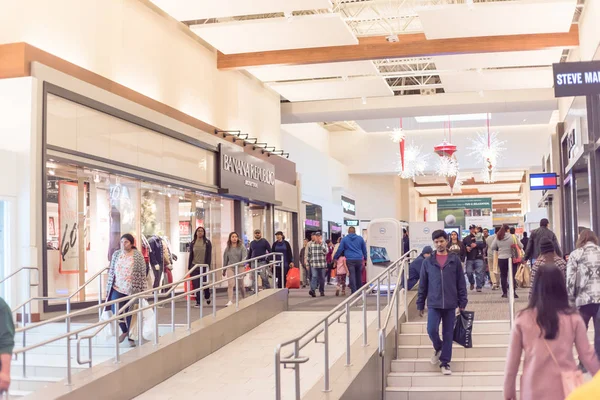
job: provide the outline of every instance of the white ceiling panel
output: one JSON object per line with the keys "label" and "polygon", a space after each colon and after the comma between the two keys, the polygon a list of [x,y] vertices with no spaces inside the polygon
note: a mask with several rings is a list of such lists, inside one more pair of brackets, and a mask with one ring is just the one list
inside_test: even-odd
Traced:
{"label": "white ceiling panel", "polygon": [[419,9],[418,14],[423,26],[427,39],[435,39],[488,36],[547,33],[568,32],[573,19],[577,0],[524,0],[520,1],[494,2],[467,4],[460,4],[428,7]]}
{"label": "white ceiling panel", "polygon": [[506,52],[496,53],[469,54],[461,55],[436,56],[432,58],[438,70],[454,70],[477,69],[530,66],[547,66],[560,61],[563,49],[557,48],[555,49],[549,49],[533,51]]}
{"label": "white ceiling panel", "polygon": [[284,18],[274,18],[199,25],[190,26],[191,30],[214,47],[226,54],[232,54],[241,53],[330,46],[352,45],[357,44],[358,40],[343,20],[339,14],[320,14],[316,15],[295,16],[290,19]]}
{"label": "white ceiling panel", "polygon": [[366,77],[362,78],[355,78],[345,81],[340,79],[305,81],[284,83],[274,83],[269,85],[282,96],[292,102],[319,100],[342,99],[369,97],[393,96],[393,92],[388,85],[384,78],[378,77]]}
{"label": "white ceiling panel", "polygon": [[471,92],[494,90],[538,89],[541,88],[551,88],[553,85],[552,67],[540,67],[538,68],[533,68],[490,70],[480,72],[474,71],[465,71],[440,75],[446,93]]}
{"label": "white ceiling panel", "polygon": [[375,66],[372,61],[358,61],[354,62],[327,63],[308,65],[274,66],[270,66],[251,68],[246,70],[264,82],[270,82],[320,78],[339,77],[365,76],[378,74],[378,70]]}
{"label": "white ceiling panel", "polygon": [[230,0],[150,0],[156,5],[173,17],[181,21],[187,21],[199,19],[218,18],[249,15],[266,14],[280,12],[289,12],[303,10],[330,9],[332,6],[330,0]]}

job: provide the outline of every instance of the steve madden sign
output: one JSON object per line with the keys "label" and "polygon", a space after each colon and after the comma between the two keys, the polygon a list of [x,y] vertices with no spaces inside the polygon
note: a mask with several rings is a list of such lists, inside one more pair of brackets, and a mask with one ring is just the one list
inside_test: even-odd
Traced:
{"label": "steve madden sign", "polygon": [[583,96],[600,94],[600,61],[594,61],[590,62],[583,62],[561,63],[553,64],[553,68],[555,97],[560,97]]}
{"label": "steve madden sign", "polygon": [[267,162],[244,153],[243,149],[220,144],[219,149],[220,154],[219,185],[221,189],[226,189],[230,194],[252,200],[256,200],[274,204],[275,198],[275,169],[273,165]]}

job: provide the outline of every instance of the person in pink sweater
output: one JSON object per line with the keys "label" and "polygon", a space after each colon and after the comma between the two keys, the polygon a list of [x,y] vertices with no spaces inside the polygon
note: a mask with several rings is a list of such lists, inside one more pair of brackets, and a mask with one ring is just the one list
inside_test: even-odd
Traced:
{"label": "person in pink sweater", "polygon": [[506,366],[504,386],[504,399],[509,400],[517,400],[516,381],[523,352],[524,354],[524,363],[520,386],[520,400],[565,400],[562,382],[561,372],[577,371],[577,366],[573,354],[573,344],[575,344],[580,360],[592,375],[596,374],[600,368],[600,363],[588,339],[584,321],[577,311],[569,305],[565,279],[562,271],[553,264],[547,264],[539,268],[528,307],[517,316],[512,330]]}

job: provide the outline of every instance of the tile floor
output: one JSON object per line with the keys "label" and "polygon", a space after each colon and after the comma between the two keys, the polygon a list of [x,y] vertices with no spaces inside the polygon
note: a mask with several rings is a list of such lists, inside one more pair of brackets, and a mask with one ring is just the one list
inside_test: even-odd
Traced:
{"label": "tile floor", "polygon": [[[172,399],[182,400],[196,398],[227,400],[253,400],[274,398],[274,348],[279,343],[292,338],[315,323],[327,313],[321,312],[303,312],[283,312],[209,356],[187,368],[138,397],[137,400]],[[324,367],[323,354],[323,345],[312,342],[301,351],[301,355],[310,357],[310,361],[301,367],[301,389],[304,394],[323,376]],[[330,340],[330,366],[345,354],[345,324],[334,323],[329,330]],[[282,389],[283,399],[294,399],[294,371],[282,369]],[[351,331],[352,341],[359,339],[362,332],[362,312],[354,311],[351,316]],[[367,318],[370,324],[376,317],[376,312],[368,312]]]}

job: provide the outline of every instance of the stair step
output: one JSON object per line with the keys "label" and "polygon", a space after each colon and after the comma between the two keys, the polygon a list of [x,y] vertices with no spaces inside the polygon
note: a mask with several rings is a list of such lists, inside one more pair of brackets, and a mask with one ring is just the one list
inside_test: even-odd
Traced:
{"label": "stair step", "polygon": [[[493,372],[455,372],[450,376],[444,376],[439,372],[389,373],[386,386],[391,387],[407,388],[416,387],[467,387],[476,382],[477,386],[484,387],[502,386],[504,382],[504,372],[499,371]],[[517,383],[520,381],[517,378]]]}
{"label": "stair step", "polygon": [[[510,323],[507,319],[506,321],[475,321],[473,329],[473,333],[496,332],[510,332]],[[427,322],[409,322],[401,324],[400,333],[427,333]]]}
{"label": "stair step", "polygon": [[460,387],[455,387],[448,386],[444,387],[390,387],[386,388],[386,400],[504,400],[502,386],[484,387],[480,386]]}
{"label": "stair step", "polygon": [[[450,364],[453,372],[501,372],[505,370],[506,357],[487,357],[485,358],[453,358]],[[431,364],[430,360],[418,358],[412,359],[406,359],[392,360],[391,372],[439,372],[439,366]]]}
{"label": "stair step", "polygon": [[51,384],[58,382],[64,378],[58,377],[30,376],[24,378],[20,376],[11,375],[11,389],[23,391],[29,391],[33,392],[41,389]]}
{"label": "stair step", "polygon": [[[475,358],[498,357],[506,357],[508,349],[508,344],[475,345],[471,348],[465,348],[455,343],[453,345],[452,357],[457,358]],[[429,359],[433,354],[433,349],[431,343],[424,345],[401,345],[398,349],[398,359],[413,358],[417,359],[422,358]]]}
{"label": "stair step", "polygon": [[[474,345],[493,344],[509,344],[510,334],[507,332],[492,332],[476,333],[474,332],[472,336],[473,342]],[[431,341],[427,333],[409,333],[405,334],[403,333],[399,335],[399,345],[424,345],[431,344]]]}

